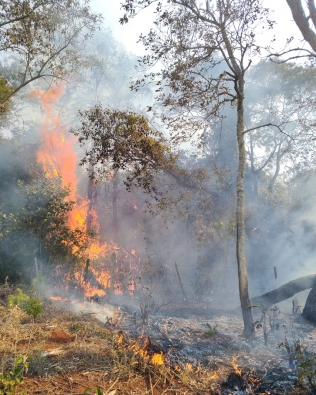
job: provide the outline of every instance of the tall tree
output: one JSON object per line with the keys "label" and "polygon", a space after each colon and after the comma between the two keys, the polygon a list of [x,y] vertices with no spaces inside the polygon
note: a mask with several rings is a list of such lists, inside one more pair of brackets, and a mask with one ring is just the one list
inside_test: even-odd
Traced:
{"label": "tall tree", "polygon": [[314,0],[306,0],[305,2],[307,5],[309,15],[306,15],[302,2],[302,0],[286,0],[288,5],[290,8],[295,22],[298,27],[304,38],[308,43],[311,47],[315,56],[316,50],[316,35],[315,31],[316,27],[316,11],[315,4]]}
{"label": "tall tree", "polygon": [[[313,126],[315,122],[315,90],[311,82],[315,77],[316,69],[312,66],[308,67],[289,62],[282,64],[264,61],[251,68],[246,82],[250,88],[246,100],[247,113],[246,118],[246,124],[250,128],[258,123],[265,124],[271,122],[278,125],[282,125],[282,134],[275,127],[267,126],[265,130],[257,133],[249,133],[246,139],[249,168],[254,186],[254,194],[258,197],[258,180],[262,174],[268,185],[268,191],[272,191],[276,183],[277,178],[281,175],[288,179],[305,166],[310,166],[315,147],[313,139]],[[282,170],[285,165],[287,169],[286,176]]]}
{"label": "tall tree", "polygon": [[[78,64],[82,64],[81,53],[83,41],[90,37],[97,28],[101,20],[100,15],[93,13],[89,6],[89,1],[73,0],[66,1],[62,0],[12,0],[0,2],[0,66],[10,65],[10,72],[0,76],[7,79],[14,88],[5,95],[0,94],[0,107],[4,108],[7,102],[23,88],[35,80],[42,79],[49,83],[57,79],[63,79],[77,69]],[[5,69],[1,67],[1,74]]]}
{"label": "tall tree", "polygon": [[286,0],[287,3],[291,11],[294,21],[302,35],[305,41],[309,44],[310,48],[300,44],[294,47],[292,45],[294,36],[288,38],[286,47],[282,50],[269,54],[273,58],[278,58],[278,63],[282,63],[291,60],[309,58],[310,60],[314,60],[316,55],[316,9],[314,0]]}
{"label": "tall tree", "polygon": [[[244,117],[245,75],[251,63],[251,57],[259,52],[259,47],[256,43],[256,33],[263,22],[270,27],[274,24],[269,20],[268,10],[263,7],[260,0],[219,0],[215,2],[206,1],[206,5],[194,0],[175,0],[158,2],[154,0],[125,0],[123,7],[126,12],[120,23],[126,23],[129,17],[134,17],[138,10],[156,4],[156,29],[152,29],[148,35],[140,36],[150,55],[143,57],[143,64],[150,66],[160,62],[165,66],[161,72],[151,72],[148,77],[158,82],[159,99],[170,111],[170,116],[162,117],[173,130],[172,135],[176,141],[182,141],[200,132],[213,120],[221,119],[223,106],[229,103],[236,108],[236,133],[238,149],[238,164],[236,184],[236,218],[237,238],[236,249],[240,298],[244,323],[244,336],[251,336],[253,331],[253,321],[248,292],[248,279],[245,246],[245,203],[244,180],[246,168],[245,135]],[[143,82],[139,80],[134,87],[137,89]]]}

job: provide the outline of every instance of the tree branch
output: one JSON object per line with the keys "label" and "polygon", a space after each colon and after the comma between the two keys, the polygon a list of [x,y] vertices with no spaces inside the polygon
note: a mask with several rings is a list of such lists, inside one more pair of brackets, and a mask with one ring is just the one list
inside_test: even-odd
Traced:
{"label": "tree branch", "polygon": [[288,134],[284,132],[285,131],[281,129],[280,126],[272,123],[269,123],[262,125],[251,128],[244,131],[243,134],[245,134],[254,130],[256,130],[265,127],[271,126],[275,127],[283,134],[287,136],[291,139],[294,140],[294,138]]}

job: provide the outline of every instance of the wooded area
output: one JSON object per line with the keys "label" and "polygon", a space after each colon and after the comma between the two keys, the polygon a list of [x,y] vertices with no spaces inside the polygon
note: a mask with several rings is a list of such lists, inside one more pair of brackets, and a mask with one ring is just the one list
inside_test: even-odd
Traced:
{"label": "wooded area", "polygon": [[[264,1],[255,0],[202,2],[191,0],[154,1],[128,0],[123,1],[121,24],[128,24],[131,18],[141,18],[143,9],[154,9],[156,19],[150,32],[144,31],[140,39],[147,52],[140,60],[119,44],[110,30],[102,27],[103,15],[93,11],[90,2],[50,0],[16,0],[0,3],[0,73],[1,138],[0,147],[0,280],[15,282],[49,281],[51,288],[114,300],[119,294],[142,301],[161,299],[162,304],[170,301],[199,303],[208,307],[241,304],[245,337],[252,337],[254,328],[251,305],[271,306],[311,287],[315,293],[314,255],[316,235],[315,218],[315,48],[316,9],[313,1],[286,1],[298,31],[295,37],[278,38],[278,16],[272,14]],[[302,315],[315,322],[313,293]],[[265,31],[276,32],[273,39],[261,34]]]}

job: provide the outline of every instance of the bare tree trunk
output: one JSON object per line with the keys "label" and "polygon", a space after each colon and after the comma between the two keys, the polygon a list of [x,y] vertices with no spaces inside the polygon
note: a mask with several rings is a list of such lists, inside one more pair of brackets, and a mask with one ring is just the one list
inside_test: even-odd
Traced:
{"label": "bare tree trunk", "polygon": [[110,294],[112,295],[114,294],[115,286],[115,274],[117,266],[117,257],[115,252],[114,251],[111,255],[111,278],[110,285],[111,283],[110,290]]}
{"label": "bare tree trunk", "polygon": [[246,236],[245,227],[245,201],[244,182],[246,167],[246,156],[244,136],[244,108],[243,104],[244,98],[244,81],[241,75],[238,80],[236,89],[237,91],[237,131],[238,153],[238,165],[236,185],[237,201],[236,213],[237,237],[236,247],[238,271],[239,289],[242,313],[244,324],[244,335],[249,338],[253,333],[253,320],[251,308],[249,308],[250,302],[248,290],[248,275],[246,258],[245,243]]}
{"label": "bare tree trunk", "polygon": [[255,198],[258,199],[258,176],[257,178],[258,173],[255,169],[254,162],[254,151],[252,135],[251,132],[249,136],[250,142],[250,150],[249,155],[250,163],[250,167],[253,179],[253,190]]}
{"label": "bare tree trunk", "polygon": [[112,188],[113,186],[112,195],[112,237],[115,243],[119,242],[118,241],[118,219],[117,212],[118,192],[118,173],[116,170],[113,175],[112,182]]}
{"label": "bare tree trunk", "polygon": [[314,1],[309,0],[308,5],[310,14],[307,18],[301,0],[286,0],[289,7],[290,7],[294,20],[296,24],[300,30],[304,38],[310,45],[314,52],[316,52],[316,34],[311,28],[309,23],[309,19],[311,19],[315,27],[316,25],[316,13]]}
{"label": "bare tree trunk", "polygon": [[86,229],[90,231],[93,225],[93,210],[95,206],[96,195],[96,191],[93,180],[94,171],[94,167],[90,165],[89,172],[90,176],[88,182],[87,194],[88,200],[88,208],[86,218]]}

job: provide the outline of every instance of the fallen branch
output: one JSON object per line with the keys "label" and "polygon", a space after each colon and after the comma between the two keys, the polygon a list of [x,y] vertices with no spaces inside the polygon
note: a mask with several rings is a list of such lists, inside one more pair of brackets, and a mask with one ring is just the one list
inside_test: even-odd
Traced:
{"label": "fallen branch", "polygon": [[274,290],[259,296],[255,297],[250,300],[251,308],[253,305],[257,305],[265,307],[269,307],[275,304],[283,301],[288,299],[292,297],[297,293],[308,289],[316,287],[316,274],[312,274],[314,275],[310,275],[298,278],[287,283]]}

